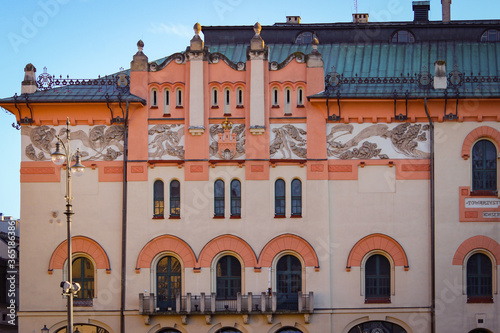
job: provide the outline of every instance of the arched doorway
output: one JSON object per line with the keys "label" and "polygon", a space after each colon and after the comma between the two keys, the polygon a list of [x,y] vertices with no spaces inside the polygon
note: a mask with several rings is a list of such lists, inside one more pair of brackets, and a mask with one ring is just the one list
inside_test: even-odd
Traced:
{"label": "arched doorway", "polygon": [[292,255],[284,255],[277,263],[276,269],[277,275],[276,274],[277,292],[277,310],[289,310],[298,311],[298,292],[301,291],[302,283],[302,266],[300,260],[296,257]]}
{"label": "arched doorway", "polygon": [[157,274],[157,307],[162,311],[171,311],[176,309],[176,295],[181,293],[181,266],[179,260],[172,256],[166,256],[158,262],[156,274]]}
{"label": "arched doorway", "polygon": [[[95,325],[83,324],[74,324],[74,330],[78,329],[81,333],[109,333],[109,331],[101,327]],[[67,326],[65,326],[54,332],[57,333],[65,333],[67,332],[66,327]]]}
{"label": "arched doorway", "polygon": [[347,333],[407,333],[407,331],[400,326],[396,324],[390,322],[382,321],[369,321],[357,325],[350,329]]}

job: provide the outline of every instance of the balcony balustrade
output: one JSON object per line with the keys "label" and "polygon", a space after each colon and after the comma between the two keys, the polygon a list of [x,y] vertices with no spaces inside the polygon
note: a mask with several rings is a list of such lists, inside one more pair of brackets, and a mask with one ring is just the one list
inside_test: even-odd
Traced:
{"label": "balcony balustrade", "polygon": [[179,294],[168,300],[163,297],[159,302],[156,295],[152,293],[149,294],[139,293],[139,313],[142,315],[177,315],[200,314],[264,314],[287,313],[312,313],[314,309],[314,304],[313,291],[306,294],[299,292],[296,294],[286,295],[286,297],[279,295],[275,292],[270,295],[264,292],[260,294],[256,295],[249,293],[245,295],[238,293],[236,299],[218,299],[215,293],[195,295],[188,293],[184,297]]}

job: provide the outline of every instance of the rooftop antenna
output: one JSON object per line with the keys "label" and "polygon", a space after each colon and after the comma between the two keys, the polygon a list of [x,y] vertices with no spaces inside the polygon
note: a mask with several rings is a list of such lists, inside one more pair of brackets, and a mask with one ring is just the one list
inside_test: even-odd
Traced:
{"label": "rooftop antenna", "polygon": [[354,6],[356,15],[358,12],[357,0],[354,0]]}

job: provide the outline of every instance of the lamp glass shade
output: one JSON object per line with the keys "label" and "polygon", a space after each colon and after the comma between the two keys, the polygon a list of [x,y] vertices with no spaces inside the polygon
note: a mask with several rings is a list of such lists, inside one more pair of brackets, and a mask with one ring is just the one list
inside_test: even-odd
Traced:
{"label": "lamp glass shade", "polygon": [[54,164],[58,165],[62,165],[65,161],[66,159],[66,155],[62,152],[61,151],[61,145],[58,141],[56,144],[56,150],[55,152],[51,154],[51,158]]}
{"label": "lamp glass shade", "polygon": [[44,323],[44,327],[41,329],[41,333],[49,333],[49,329],[47,328],[45,324]]}
{"label": "lamp glass shade", "polygon": [[77,151],[76,157],[76,161],[75,163],[71,168],[71,170],[76,177],[80,176],[84,173],[85,167],[81,162],[81,157]]}

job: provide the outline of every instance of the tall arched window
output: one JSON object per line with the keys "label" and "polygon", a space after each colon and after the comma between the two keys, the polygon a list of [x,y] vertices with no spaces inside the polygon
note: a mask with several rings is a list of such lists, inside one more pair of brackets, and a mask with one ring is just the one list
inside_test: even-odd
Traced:
{"label": "tall arched window", "polygon": [[381,332],[402,333],[406,333],[405,329],[398,325],[390,322],[384,321],[369,321],[355,326],[348,331],[348,333],[371,332]]}
{"label": "tall arched window", "polygon": [[277,179],[275,183],[275,217],[284,217],[285,215],[286,204],[285,191],[285,181],[281,179]]}
{"label": "tall arched window", "polygon": [[298,179],[294,179],[291,184],[291,210],[292,208],[291,215],[294,216],[301,216],[302,214],[302,185],[300,180]]}
{"label": "tall arched window", "polygon": [[391,285],[390,281],[391,269],[391,265],[389,261],[385,256],[378,254],[374,254],[368,258],[365,264],[365,302],[370,303],[386,303],[390,302]]}
{"label": "tall arched window", "polygon": [[225,190],[224,181],[219,179],[215,181],[214,186],[214,216],[217,217],[224,217],[225,213]]}
{"label": "tall arched window", "polygon": [[152,88],[151,91],[151,97],[150,104],[152,107],[156,107],[158,106],[157,99],[158,96],[157,95],[158,92],[156,88]]}
{"label": "tall arched window", "polygon": [[218,88],[214,87],[212,89],[212,107],[214,108],[218,107]]}
{"label": "tall arched window", "polygon": [[497,190],[497,153],[495,145],[490,140],[480,140],[475,143],[472,149],[472,191],[488,191],[488,194],[495,194]]}
{"label": "tall arched window", "polygon": [[286,327],[282,328],[275,333],[302,333],[302,331],[296,328],[290,327]]}
{"label": "tall arched window", "polygon": [[176,91],[176,107],[182,108],[183,106],[183,93],[181,88],[177,88]]}
{"label": "tall arched window", "polygon": [[164,185],[163,181],[157,179],[154,183],[154,217],[156,218],[163,217],[164,215]]}
{"label": "tall arched window", "polygon": [[172,256],[166,256],[158,262],[156,269],[157,285],[157,307],[160,308],[160,312],[175,310],[176,306],[176,295],[181,293],[181,265],[178,259]]}
{"label": "tall arched window", "polygon": [[298,310],[298,292],[302,290],[302,266],[300,260],[296,257],[292,255],[286,255],[278,260],[276,267],[277,300],[277,306],[278,310]]}
{"label": "tall arched window", "polygon": [[482,253],[475,253],[467,260],[467,298],[469,303],[485,303],[492,302],[492,263],[489,257]]}
{"label": "tall arched window", "polygon": [[285,115],[290,115],[291,113],[291,89],[289,88],[285,88],[284,97],[284,111]]}
{"label": "tall arched window", "polygon": [[230,90],[227,88],[225,88],[224,91],[224,114],[228,115],[231,114],[230,97]]}
{"label": "tall arched window", "polygon": [[301,87],[300,86],[297,90],[297,106],[302,107],[300,106],[304,106],[304,89]]}
{"label": "tall arched window", "polygon": [[215,333],[241,333],[241,331],[235,328],[229,327],[224,327],[226,328],[222,328],[216,331]]}
{"label": "tall arched window", "polygon": [[239,180],[235,179],[231,181],[231,217],[240,217],[241,215],[241,184]]}
{"label": "tall arched window", "polygon": [[163,113],[167,115],[170,114],[170,90],[168,89],[164,89],[164,111]]}
{"label": "tall arched window", "polygon": [[273,88],[272,90],[271,97],[272,103],[272,107],[279,107],[279,95],[278,88]]}
{"label": "tall arched window", "polygon": [[244,102],[243,99],[243,90],[242,88],[238,88],[237,91],[237,107],[243,107]]}
{"label": "tall arched window", "polygon": [[80,284],[81,288],[76,297],[79,299],[90,299],[94,298],[94,267],[91,261],[87,258],[83,257],[79,257],[74,260],[72,265],[73,273],[73,282]]}
{"label": "tall arched window", "polygon": [[180,217],[180,182],[177,180],[172,180],[170,184],[170,217],[176,218],[175,217]]}
{"label": "tall arched window", "polygon": [[216,299],[224,299],[228,300],[232,299],[236,299],[238,292],[241,292],[241,264],[237,258],[230,255],[226,255],[219,259],[216,266]]}

